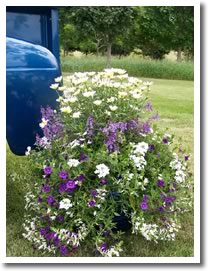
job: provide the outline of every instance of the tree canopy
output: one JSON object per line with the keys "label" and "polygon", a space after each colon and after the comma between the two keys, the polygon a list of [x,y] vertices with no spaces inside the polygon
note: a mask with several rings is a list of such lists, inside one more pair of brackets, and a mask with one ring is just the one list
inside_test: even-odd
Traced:
{"label": "tree canopy", "polygon": [[181,61],[181,52],[187,52],[193,56],[194,22],[194,6],[153,6],[149,7],[105,6],[100,6],[96,7],[86,6],[78,7],[74,6],[61,8],[60,13],[60,29],[61,45],[66,53],[75,50],[79,50],[86,54],[91,53],[102,54],[106,54],[109,67],[111,63],[111,54],[122,55],[126,55],[134,51],[141,50],[143,55],[148,56],[154,59],[162,59],[170,50],[174,50],[178,52],[178,60]]}

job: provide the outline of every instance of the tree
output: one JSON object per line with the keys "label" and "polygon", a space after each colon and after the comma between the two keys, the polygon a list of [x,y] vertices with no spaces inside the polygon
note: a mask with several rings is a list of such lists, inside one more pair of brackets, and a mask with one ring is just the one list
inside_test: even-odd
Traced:
{"label": "tree", "polygon": [[181,52],[187,52],[188,54],[193,56],[194,42],[194,7],[192,6],[174,6],[176,7],[171,7],[170,12],[170,14],[172,18],[172,25],[173,23],[172,31],[172,35],[171,46],[173,50],[177,51],[177,60],[181,62]]}
{"label": "tree", "polygon": [[132,27],[134,23],[135,14],[135,9],[132,7],[104,7],[101,6],[97,7],[75,7],[71,8],[71,20],[75,25],[77,29],[81,32],[84,37],[90,37],[96,42],[97,52],[101,46],[105,46],[106,50],[107,62],[107,66],[110,67],[111,65],[111,53],[113,44],[120,35],[124,35],[126,30]]}
{"label": "tree", "polygon": [[138,7],[137,10],[138,14],[136,23],[137,27],[136,35],[138,40],[138,47],[142,50],[144,55],[148,55],[154,59],[162,59],[166,53],[167,53],[171,50],[175,50],[178,51],[178,59],[180,62],[181,56],[181,51],[188,50],[193,51],[193,33],[194,29],[193,24],[194,20],[193,13],[193,7],[171,6],[160,6],[156,7]]}

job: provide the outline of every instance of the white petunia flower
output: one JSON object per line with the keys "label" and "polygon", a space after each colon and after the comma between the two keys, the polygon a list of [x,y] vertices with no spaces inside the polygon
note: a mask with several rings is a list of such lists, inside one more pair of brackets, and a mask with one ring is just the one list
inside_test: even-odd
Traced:
{"label": "white petunia flower", "polygon": [[89,92],[84,92],[81,94],[85,97],[93,97],[95,95],[96,91],[87,91]]}
{"label": "white petunia flower", "polygon": [[66,88],[66,86],[61,86],[59,87],[58,88],[59,91],[64,91]]}
{"label": "white petunia flower", "polygon": [[79,118],[81,114],[81,112],[79,111],[74,113],[73,112],[72,118]]}
{"label": "white petunia flower", "polygon": [[104,164],[100,164],[96,166],[96,169],[94,173],[98,175],[99,179],[100,178],[104,177],[109,174],[110,171],[108,167]]}
{"label": "white petunia flower", "polygon": [[67,210],[73,206],[73,205],[70,199],[66,198],[65,198],[60,202],[59,209],[63,209]]}
{"label": "white petunia flower", "polygon": [[30,145],[29,147],[28,145],[27,150],[25,153],[26,156],[30,155],[31,149]]}
{"label": "white petunia flower", "polygon": [[128,94],[128,93],[124,91],[122,91],[118,92],[119,99],[120,98],[122,98],[127,96]]}
{"label": "white petunia flower", "polygon": [[115,97],[111,97],[107,99],[107,101],[108,103],[113,102],[117,99]]}
{"label": "white petunia flower", "polygon": [[93,103],[98,106],[102,103],[102,100],[95,100]]}
{"label": "white petunia flower", "polygon": [[133,93],[132,96],[133,98],[137,99],[141,98],[141,94],[137,93]]}
{"label": "white petunia flower", "polygon": [[80,164],[79,160],[75,159],[68,159],[70,160],[66,163],[70,166],[68,167],[76,167]]}
{"label": "white petunia flower", "polygon": [[67,101],[71,103],[74,103],[78,100],[77,97],[70,97],[66,99],[68,100]]}
{"label": "white petunia flower", "polygon": [[69,106],[65,106],[67,107],[62,107],[60,108],[61,112],[66,113],[71,113],[72,111],[71,107]]}
{"label": "white petunia flower", "polygon": [[51,83],[50,88],[56,90],[59,86],[59,84],[57,83],[53,84],[52,85]]}
{"label": "white petunia flower", "polygon": [[57,83],[61,82],[63,78],[62,76],[56,78],[53,80]]}
{"label": "white petunia flower", "polygon": [[115,111],[119,108],[116,106],[109,106],[109,107],[111,111]]}
{"label": "white petunia flower", "polygon": [[47,124],[48,122],[49,121],[44,118],[42,118],[42,122],[38,125],[43,129]]}
{"label": "white petunia flower", "polygon": [[76,147],[76,146],[80,146],[80,144],[79,140],[76,139],[69,144],[70,145],[72,149]]}

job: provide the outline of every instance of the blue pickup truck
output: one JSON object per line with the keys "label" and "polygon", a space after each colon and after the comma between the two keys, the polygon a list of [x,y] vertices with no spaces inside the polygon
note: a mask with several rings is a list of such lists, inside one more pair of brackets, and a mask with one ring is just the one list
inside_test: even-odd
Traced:
{"label": "blue pickup truck", "polygon": [[48,87],[54,82],[54,78],[59,77],[61,73],[59,55],[58,15],[58,8],[50,7],[7,7],[6,14],[6,105],[6,129],[7,141],[13,153],[20,155],[24,155],[27,147],[33,145],[35,141],[36,134],[40,132],[39,121],[40,123],[40,106],[46,107],[48,105],[52,107],[56,107],[57,93]]}

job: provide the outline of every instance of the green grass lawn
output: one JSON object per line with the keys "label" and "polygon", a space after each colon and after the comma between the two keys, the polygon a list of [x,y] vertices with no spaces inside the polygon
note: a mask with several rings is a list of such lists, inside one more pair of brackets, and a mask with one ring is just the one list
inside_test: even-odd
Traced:
{"label": "green grass lawn", "polygon": [[[193,173],[193,102],[194,104],[193,81],[187,81],[165,80],[159,79],[148,79],[154,82],[150,95],[154,110],[159,111],[160,119],[157,125],[163,129],[168,127],[170,132],[175,134],[176,143],[180,141],[189,152],[192,158],[191,167]],[[29,242],[23,239],[22,234],[22,226],[24,211],[24,203],[25,185],[29,181],[23,177],[26,169],[26,161],[25,157],[18,157],[11,153],[7,146],[7,256],[41,256],[41,253],[33,250]],[[184,215],[182,223],[182,228],[177,237],[175,242],[166,242],[157,244],[146,241],[143,237],[132,235],[128,231],[124,236],[124,250],[121,256],[147,257],[168,256],[172,257],[179,256],[193,256],[194,250],[194,236],[193,213],[191,212]],[[83,246],[76,256],[94,256],[93,252]]]}

